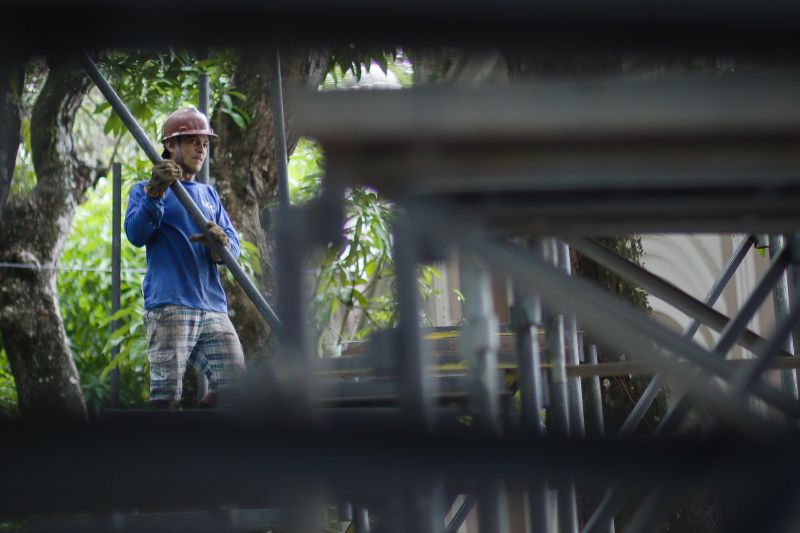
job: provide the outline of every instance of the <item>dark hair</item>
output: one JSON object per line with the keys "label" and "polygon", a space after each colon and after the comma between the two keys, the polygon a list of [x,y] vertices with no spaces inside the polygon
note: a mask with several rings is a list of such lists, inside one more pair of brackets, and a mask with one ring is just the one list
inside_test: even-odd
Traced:
{"label": "dark hair", "polygon": [[181,136],[175,136],[177,137],[172,137],[163,141],[163,145],[164,149],[161,155],[162,159],[170,159],[171,157],[169,150],[167,148],[167,142],[171,140],[179,140]]}

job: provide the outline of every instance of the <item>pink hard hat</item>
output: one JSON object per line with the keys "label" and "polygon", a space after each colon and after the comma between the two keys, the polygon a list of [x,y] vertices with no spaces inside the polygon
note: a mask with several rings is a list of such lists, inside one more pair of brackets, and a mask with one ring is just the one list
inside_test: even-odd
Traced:
{"label": "pink hard hat", "polygon": [[217,137],[211,128],[207,117],[195,108],[190,107],[177,110],[168,117],[163,126],[161,142],[171,138],[186,135],[206,135],[210,137]]}

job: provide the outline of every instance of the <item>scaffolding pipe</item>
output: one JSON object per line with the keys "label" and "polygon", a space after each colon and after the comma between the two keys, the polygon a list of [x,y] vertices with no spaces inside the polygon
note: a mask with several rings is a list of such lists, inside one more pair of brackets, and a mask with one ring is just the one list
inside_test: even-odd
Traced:
{"label": "scaffolding pipe", "polygon": [[[586,434],[592,438],[601,438],[605,436],[604,418],[602,404],[602,396],[599,376],[594,376],[587,379],[587,395],[586,395],[588,407],[587,428]],[[588,347],[586,358],[589,365],[599,365],[597,346],[591,343]]]}
{"label": "scaffolding pipe", "polygon": [[[663,300],[689,316],[698,320],[720,333],[729,321],[727,317],[668,282],[594,241],[587,239],[576,239],[570,242],[584,255],[635,283],[652,295]],[[766,342],[764,338],[745,328],[738,342],[752,351],[756,351],[760,345]],[[787,352],[787,356],[792,355]]]}
{"label": "scaffolding pipe", "polygon": [[476,500],[475,496],[467,493],[462,501],[457,511],[448,524],[446,528],[446,533],[458,533],[459,529],[475,506]]}
{"label": "scaffolding pipe", "polygon": [[[787,272],[783,272],[780,277],[773,291],[773,300],[776,322],[777,324],[786,318],[791,312],[789,301],[788,279]],[[798,399],[798,388],[796,371],[792,370],[784,370],[780,372],[782,389],[793,397]],[[786,247],[786,239],[781,235],[772,235],[769,239],[769,250],[770,258],[774,260],[774,256]],[[789,354],[794,354],[793,340],[791,334],[785,336],[782,345],[778,348]]]}
{"label": "scaffolding pipe", "polygon": [[[480,254],[490,264],[508,273],[524,283],[534,287],[547,305],[562,309],[574,310],[584,325],[603,341],[620,349],[642,354],[677,377],[687,377],[687,370],[673,364],[672,358],[666,356],[663,350],[677,354],[682,358],[726,381],[731,381],[734,371],[730,365],[693,342],[689,341],[626,304],[610,296],[602,289],[585,280],[565,277],[562,272],[541,261],[538,257],[517,248],[482,240],[472,240],[465,237],[458,238],[463,247]],[[753,386],[752,393],[782,411],[800,418],[800,407],[795,400],[769,386],[760,383]],[[724,401],[729,395],[710,394],[704,389],[698,388],[694,391],[723,413],[733,414]],[[650,342],[643,342],[641,336],[649,338]],[[664,350],[655,348],[654,344],[660,345]],[[608,329],[615,326],[613,335]]]}
{"label": "scaffolding pipe", "polygon": [[541,323],[541,309],[538,299],[528,291],[515,286],[514,291],[514,303],[512,307],[512,327],[515,332],[517,364],[517,377],[521,400],[520,413],[520,424],[523,430],[539,435],[544,435],[544,425],[541,417],[542,403],[542,397],[541,351],[537,336],[538,327]]}
{"label": "scaffolding pipe", "polygon": [[289,207],[285,209],[279,207],[274,228],[274,236],[277,250],[276,279],[278,288],[278,308],[284,320],[282,326],[281,349],[278,355],[281,364],[279,369],[283,378],[279,383],[285,395],[294,399],[290,407],[297,410],[296,416],[305,417],[310,415],[312,404],[312,392],[310,381],[306,377],[312,373],[314,362],[308,347],[306,336],[306,311],[303,278],[297,274],[302,271],[306,245],[307,229],[304,214],[296,208]]}
{"label": "scaffolding pipe", "polygon": [[[737,313],[728,324],[712,350],[713,354],[723,360],[735,343],[735,339],[739,336],[766,298],[772,291],[780,276],[784,272],[788,255],[785,250],[781,250],[773,259],[767,271]],[[695,403],[695,399],[689,394],[684,394],[662,420],[656,431],[656,435],[677,430],[680,424]],[[699,371],[696,379],[705,381],[710,377],[707,373]],[[738,372],[731,377],[734,383]]]}
{"label": "scaffolding pipe", "polygon": [[[541,417],[542,403],[542,383],[540,346],[536,337],[538,328],[542,321],[539,299],[531,292],[515,285],[514,290],[514,302],[512,308],[512,326],[515,331],[518,368],[517,376],[521,402],[520,417],[521,428],[538,436],[544,435],[544,425]],[[549,523],[548,490],[546,481],[542,479],[537,481],[532,481],[526,492],[526,497],[529,513],[527,528],[529,533],[547,533]]]}
{"label": "scaffolding pipe", "polygon": [[[775,254],[769,268],[735,316],[728,324],[713,349],[714,354],[724,359],[729,350],[733,347],[735,341],[755,314],[762,303],[774,288],[785,269],[788,257],[785,249]],[[664,514],[667,507],[674,499],[663,485],[657,485],[650,492],[632,519],[631,531],[642,532],[650,530]],[[655,432],[658,435],[676,431],[695,403],[695,398],[685,393],[661,421]],[[767,364],[772,354],[767,351],[762,358],[754,362],[754,366],[741,369],[733,375],[732,383],[735,397],[744,397],[760,376],[761,364]],[[777,334],[769,342],[767,348],[776,352],[783,342],[780,327]],[[792,313],[780,325],[785,328],[784,334],[788,334],[799,313]],[[706,381],[709,377],[707,373],[698,370],[696,381]]]}
{"label": "scaffolding pipe", "polygon": [[[566,372],[566,327],[567,315],[559,310],[551,308],[547,331],[547,349],[548,361],[551,366],[547,374],[549,379],[550,401],[549,416],[552,421],[552,435],[567,438],[572,434],[572,428],[578,422],[571,419],[570,407],[571,401],[568,388]],[[569,478],[554,484],[557,491],[557,512],[560,531],[567,533],[576,533],[578,529],[576,493],[573,481]],[[545,257],[557,268],[563,271],[561,244],[553,239],[545,241]]]}
{"label": "scaffolding pipe", "polygon": [[509,533],[510,529],[507,504],[508,505],[506,492],[504,484],[500,479],[484,480],[478,490],[478,531],[482,532],[499,533]]}
{"label": "scaffolding pipe", "polygon": [[[785,245],[788,249],[790,257],[790,265],[788,269],[788,285],[792,291],[800,286],[800,233],[793,234],[784,236],[785,241]],[[800,325],[797,325],[792,333],[792,339],[794,348],[800,351]]]}
{"label": "scaffolding pipe", "polygon": [[[112,304],[111,311],[113,316],[120,310],[121,275],[121,164],[115,161],[112,165],[112,178],[113,182],[112,189]],[[111,389],[110,406],[115,409],[119,404],[119,386],[120,372],[117,364],[111,373]],[[119,345],[115,344],[111,351],[111,361],[115,360],[119,353]],[[120,327],[120,320],[111,320],[110,326],[112,333]]]}
{"label": "scaffolding pipe", "polygon": [[[207,72],[201,72],[198,79],[199,87],[198,110],[210,120],[209,113],[209,76]],[[209,139],[209,151],[197,176],[197,179],[200,183],[209,184],[210,180],[210,173],[209,168],[211,156],[210,154],[211,146],[211,139]],[[197,386],[197,401],[201,400],[208,391],[208,377],[202,372],[198,371],[196,380]]]}
{"label": "scaffolding pipe", "polygon": [[[746,360],[743,365],[737,370],[733,383],[734,389],[741,397],[747,394],[752,386],[759,381],[762,375],[771,365],[774,359],[779,356],[781,349],[786,346],[786,339],[790,339],[791,335],[800,317],[800,289],[795,288],[790,302],[787,302],[788,313],[780,318],[771,340],[763,349],[756,360]],[[794,389],[788,391],[797,394],[796,381],[788,382],[795,385]]]}
{"label": "scaffolding pipe", "polygon": [[[155,147],[151,144],[144,131],[102,74],[90,56],[84,52],[81,57],[88,74],[150,160],[154,164],[162,159]],[[207,238],[206,241],[213,252],[220,256],[223,262],[273,330],[280,336],[281,323],[278,317],[271,308],[263,296],[246,274],[228,249],[217,244],[214,239]],[[207,222],[202,212],[187,193],[180,181],[176,180],[171,186],[172,191],[180,202],[187,210],[192,218],[208,237]]]}
{"label": "scaffolding pipe", "polygon": [[[207,72],[204,71],[199,74],[199,87],[198,110],[210,120],[209,112],[210,106],[209,76]],[[210,144],[208,155],[205,159],[197,178],[200,183],[209,184],[210,182],[210,152],[211,146]]]}
{"label": "scaffolding pipe", "polygon": [[431,366],[427,354],[423,349],[419,325],[418,281],[417,276],[418,259],[417,238],[408,215],[395,222],[394,231],[394,248],[396,279],[396,290],[398,321],[397,331],[399,348],[396,353],[401,385],[403,408],[411,424],[431,428],[434,423],[434,393],[428,370]]}
{"label": "scaffolding pipe", "polygon": [[357,506],[354,511],[353,521],[353,525],[354,533],[370,533],[369,511],[366,507]]}
{"label": "scaffolding pipe", "polygon": [[490,276],[474,256],[465,256],[460,262],[460,282],[464,296],[464,317],[466,322],[459,339],[459,349],[468,365],[470,405],[476,427],[483,431],[494,433],[500,433],[500,410],[497,374],[497,338],[498,322],[493,307]]}
{"label": "scaffolding pipe", "polygon": [[287,208],[290,204],[290,200],[288,184],[288,161],[282,85],[281,66],[279,49],[275,47],[273,59],[270,63],[270,83],[273,124],[273,131],[275,139],[279,204],[280,208]]}
{"label": "scaffolding pipe", "polygon": [[[580,379],[567,377],[567,386],[569,403],[570,435],[580,438],[585,435],[585,424],[583,406],[582,384]],[[565,316],[565,332],[569,348],[566,352],[566,363],[577,367],[580,363],[580,353],[577,321],[574,313],[570,313]],[[572,275],[571,259],[569,245],[564,242],[558,242],[558,266],[568,275]]]}
{"label": "scaffolding pipe", "polygon": [[[598,439],[605,437],[605,432],[603,408],[601,386],[599,376],[594,376],[587,379],[588,386],[586,395],[588,410],[586,435],[591,438]],[[597,347],[595,344],[591,344],[586,351],[586,359],[588,364],[595,365],[599,362]],[[615,533],[615,524],[613,516],[608,519],[606,532],[610,533]],[[614,489],[610,487],[603,492],[606,496]]]}
{"label": "scaffolding pipe", "polygon": [[[754,235],[749,235],[742,241],[726,264],[704,299],[704,303],[710,307],[714,305],[750,250],[755,241]],[[664,376],[659,373],[654,376],[646,388],[644,392],[626,419],[618,433],[619,436],[627,436],[632,434],[659,393],[665,382]],[[693,318],[683,331],[682,336],[687,339],[692,339],[698,330],[701,324],[699,320]]]}

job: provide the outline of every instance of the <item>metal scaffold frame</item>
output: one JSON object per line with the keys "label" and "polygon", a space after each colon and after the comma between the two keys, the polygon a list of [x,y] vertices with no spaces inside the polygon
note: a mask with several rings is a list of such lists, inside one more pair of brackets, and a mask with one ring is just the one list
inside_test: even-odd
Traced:
{"label": "metal scaffold frame", "polygon": [[[796,173],[800,159],[800,108],[795,104],[800,78],[790,76],[670,81],[542,84],[536,87],[469,90],[448,89],[295,95],[292,116],[299,133],[317,138],[327,152],[328,183],[320,198],[304,208],[289,205],[280,57],[276,50],[270,73],[280,174],[275,234],[280,319],[226,249],[215,249],[282,343],[277,365],[251,370],[242,386],[231,391],[229,408],[213,412],[111,413],[86,427],[8,424],[0,450],[16,460],[5,470],[0,499],[0,517],[93,514],[95,521],[81,516],[83,528],[131,530],[192,527],[236,531],[277,525],[299,533],[317,529],[319,511],[334,501],[355,531],[456,533],[476,506],[479,532],[510,533],[509,498],[522,493],[526,533],[615,531],[615,519],[625,507],[634,509],[625,531],[651,532],[691,486],[701,485],[729,505],[731,531],[776,530],[799,517],[791,504],[800,496],[797,421],[800,416],[794,350],[800,340],[800,181]],[[307,345],[302,267],[310,249],[327,243],[341,223],[343,189],[362,185],[375,186],[403,207],[393,232],[399,327],[374,335],[355,372],[346,360],[320,361]],[[747,232],[702,301],[590,239],[596,235],[656,231]],[[437,373],[438,360],[419,323],[417,266],[454,248],[459,252],[466,321],[459,340],[460,375]],[[572,272],[571,248],[692,318],[680,335]],[[615,373],[654,375],[616,435],[605,436],[600,376]],[[736,314],[727,317],[713,307],[762,234],[769,234],[770,265]],[[488,274],[498,273],[511,279],[514,391],[505,385]],[[198,495],[196,478],[174,461],[157,461],[159,486],[141,474],[154,468],[139,452],[156,433],[161,445],[183,450],[185,463],[207,465],[203,475],[215,482]],[[83,55],[85,69],[153,163],[159,155],[88,54]],[[648,410],[670,379],[686,387],[652,435],[633,436]],[[718,429],[703,435],[679,434],[680,424],[697,404],[711,411]],[[764,337],[747,327],[757,311],[772,296],[777,325]],[[598,346],[635,355],[636,361],[615,366],[598,363]],[[202,228],[202,215],[178,181],[171,188]],[[711,350],[692,341],[701,325],[719,333]],[[586,488],[602,496],[584,521],[579,513]],[[781,496],[743,493],[745,484],[779,487]],[[756,357],[738,362],[726,358],[737,343]],[[780,369],[780,389],[763,379],[769,369]],[[55,531],[70,522],[66,517],[41,528]],[[115,198],[121,180],[119,165],[114,167]],[[737,18],[755,36],[764,30]],[[116,475],[99,485],[98,477],[113,469]],[[119,234],[113,242],[118,272]],[[787,30],[769,18],[763,26]]]}

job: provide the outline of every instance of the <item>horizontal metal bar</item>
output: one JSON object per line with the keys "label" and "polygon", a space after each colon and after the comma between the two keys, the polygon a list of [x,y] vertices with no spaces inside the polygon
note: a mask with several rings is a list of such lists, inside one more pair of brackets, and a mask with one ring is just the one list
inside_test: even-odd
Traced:
{"label": "horizontal metal bar", "polygon": [[[721,332],[729,322],[729,318],[665,280],[617,254],[593,240],[585,239],[570,239],[570,244],[585,256],[601,264],[622,276],[632,281],[652,295],[663,300],[693,318],[698,319],[716,331]],[[745,329],[737,341],[752,351],[756,351],[768,341],[749,329]],[[788,265],[789,257],[785,252],[780,255],[779,262],[783,269]],[[780,355],[789,357],[792,355],[781,350]]]}
{"label": "horizontal metal bar", "polygon": [[[244,507],[282,507],[289,488],[324,487],[329,495],[361,502],[367,507],[403,487],[414,487],[424,480],[444,479],[452,489],[467,493],[476,483],[502,477],[509,486],[521,486],[544,479],[614,480],[645,484],[665,477],[681,482],[706,480],[710,469],[728,473],[737,466],[781,463],[786,468],[798,468],[798,435],[784,431],[756,441],[738,434],[654,439],[643,437],[606,441],[535,438],[526,435],[482,436],[466,431],[443,434],[420,433],[403,427],[376,432],[372,426],[338,427],[335,422],[319,428],[263,425],[246,416],[176,413],[172,416],[65,427],[54,424],[37,428],[3,425],[0,453],[15,458],[3,467],[4,482],[0,488],[0,517],[60,514],[219,508],[230,505]],[[161,448],[181,450],[182,461],[140,453],[152,440],[157,434]],[[186,475],[186,464],[204,464],[204,478],[215,480],[198,491],[196,478]],[[154,469],[159,471],[159,483],[141,474]],[[311,460],[324,451],[325,461]],[[741,482],[766,482],[760,478]]]}
{"label": "horizontal metal bar", "polygon": [[[656,365],[646,361],[624,361],[626,362],[600,363],[595,365],[585,364],[573,367],[567,367],[567,374],[571,377],[587,378],[596,376],[601,377],[628,376],[652,374],[657,372]],[[800,368],[800,357],[796,356],[780,357],[769,361],[769,369],[780,370]],[[752,360],[743,359],[739,360],[727,360],[728,365],[735,369],[752,363]]]}
{"label": "horizontal metal bar", "polygon": [[[78,0],[67,5],[57,0],[8,0],[4,3],[5,15],[0,21],[0,43],[5,50],[63,51],[93,44],[118,48],[154,45],[194,46],[231,44],[267,46],[276,44],[346,43],[359,42],[413,45],[471,44],[488,47],[526,45],[526,49],[573,50],[577,46],[589,47],[592,54],[602,46],[671,52],[700,49],[717,54],[741,51],[767,51],[777,58],[797,50],[796,36],[800,30],[800,10],[791,2],[770,1],[762,4],[752,0],[726,5],[724,10],[711,0],[645,5],[627,0],[612,0],[600,6],[587,0],[553,1],[528,3],[505,0],[491,3],[445,0],[432,4],[424,1],[373,3],[363,0],[332,2],[313,0],[300,4],[286,0],[266,2],[239,0],[199,3],[192,14],[192,25],[172,28],[153,25],[151,15],[164,5],[154,0],[142,0],[137,3]],[[43,13],[40,32],[32,32],[14,21],[31,20]],[[112,19],[115,31],[96,30]]]}
{"label": "horizontal metal bar", "polygon": [[[327,178],[345,185],[369,185],[399,199],[422,197],[445,203],[496,228],[540,235],[585,235],[664,231],[764,232],[799,228],[800,183],[795,173],[800,157],[794,147],[800,135],[800,111],[789,111],[800,83],[797,77],[730,77],[711,80],[541,83],[534,86],[479,90],[428,89],[376,94],[307,94],[295,96],[293,115],[302,134],[317,138],[326,149]],[[344,116],[363,119],[342,120]]]}
{"label": "horizontal metal bar", "polygon": [[[658,366],[649,361],[633,360],[635,361],[607,362],[594,364],[566,365],[567,377],[580,378],[626,376],[654,374],[658,371]],[[339,379],[360,378],[367,376],[371,378],[391,378],[393,374],[378,372],[369,364],[369,360],[362,356],[352,356],[350,357],[362,359],[362,365],[358,367],[351,367],[346,370],[327,370],[319,373],[319,377],[335,377]],[[446,362],[439,358],[439,364],[435,365],[430,369],[441,378],[448,376],[465,375],[466,371],[466,364],[461,358],[447,358]],[[783,370],[800,368],[800,356],[789,356],[770,361],[769,368]],[[517,364],[512,354],[503,354],[499,361],[498,369],[505,373],[517,371]],[[744,360],[729,360],[728,364],[735,368],[742,364]],[[550,368],[550,364],[540,364],[539,369],[545,369]]]}
{"label": "horizontal metal bar", "polygon": [[[415,163],[432,163],[437,147],[447,154],[446,147],[472,146],[508,156],[538,147],[552,149],[551,156],[563,164],[571,164],[562,156],[564,147],[573,150],[584,148],[584,159],[594,157],[593,148],[600,145],[613,152],[625,142],[630,149],[660,142],[682,147],[691,141],[705,147],[730,147],[770,139],[777,141],[796,137],[800,123],[800,112],[793,98],[800,88],[800,76],[786,74],[765,76],[743,75],[677,79],[619,79],[585,82],[539,80],[534,84],[484,88],[420,87],[399,91],[374,91],[366,94],[347,92],[295,92],[292,115],[301,134],[315,137],[334,149],[358,149],[379,144],[389,150],[411,146],[427,146],[425,157]],[[565,190],[578,181],[589,181],[590,175],[563,183],[553,175],[530,184],[531,190]],[[710,182],[697,183],[689,175],[669,177],[663,173],[653,184],[679,182],[696,189]],[[633,180],[632,172],[621,167],[612,183],[616,189]],[[407,184],[420,184],[436,174],[432,168],[419,176],[406,176]],[[402,175],[402,169],[386,168],[380,179],[390,182]],[[751,182],[740,170],[731,177],[731,186]],[[490,174],[500,175],[506,167],[495,168]],[[483,174],[472,170],[467,176]],[[415,162],[410,157],[404,168]],[[529,172],[540,173],[540,169],[530,168]],[[732,170],[727,162],[717,162]],[[793,181],[788,173],[783,179]]]}
{"label": "horizontal metal bar", "polygon": [[31,531],[38,533],[106,533],[110,531],[121,532],[144,532],[191,531],[195,533],[244,533],[286,527],[286,511],[273,509],[215,509],[208,511],[195,511],[164,513],[132,513],[128,514],[114,513],[102,516],[58,517],[36,518],[31,521]]}
{"label": "horizontal metal bar", "polygon": [[[146,134],[114,90],[99,70],[94,62],[85,51],[82,55],[82,60],[87,73],[125,125],[136,141],[145,152],[152,163],[161,162],[161,156],[150,142]],[[207,238],[206,242],[219,257],[251,300],[260,313],[276,333],[280,334],[281,322],[264,297],[247,275],[227,248],[220,245],[212,238]],[[171,186],[171,190],[176,196],[202,232],[207,233],[207,220],[205,216],[189,195],[178,179]]]}

